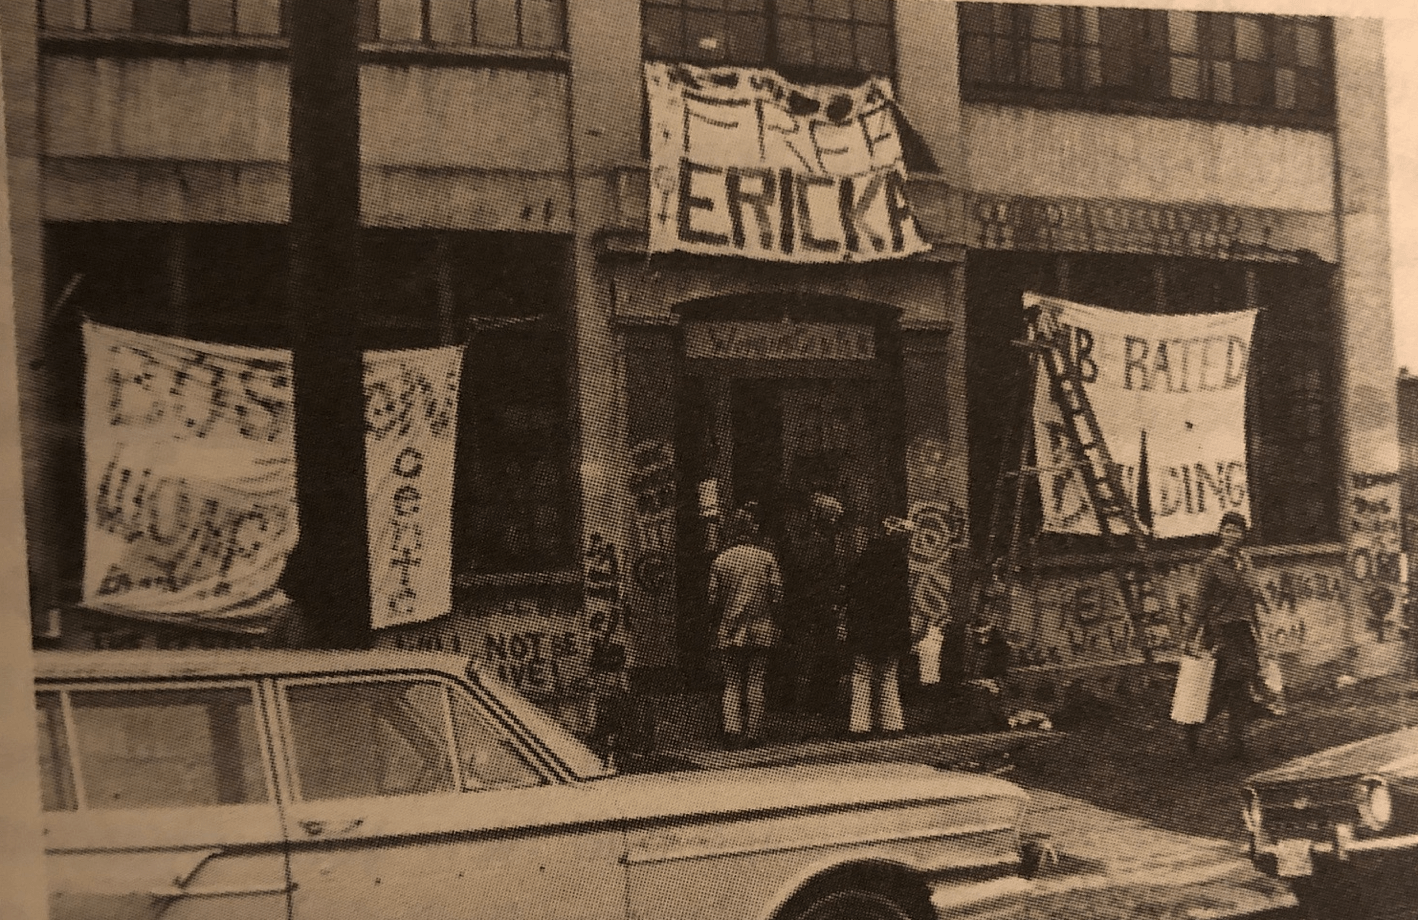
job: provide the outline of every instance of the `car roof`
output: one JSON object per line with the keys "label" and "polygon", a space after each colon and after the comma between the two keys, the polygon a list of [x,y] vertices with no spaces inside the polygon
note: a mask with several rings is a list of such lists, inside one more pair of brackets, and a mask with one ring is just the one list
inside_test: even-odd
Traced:
{"label": "car roof", "polygon": [[331,650],[203,650],[157,651],[152,650],[46,651],[34,652],[36,681],[112,679],[149,679],[207,677],[217,678],[279,676],[420,670],[437,672],[459,678],[465,678],[470,661],[468,657],[435,652],[388,650],[335,651]]}

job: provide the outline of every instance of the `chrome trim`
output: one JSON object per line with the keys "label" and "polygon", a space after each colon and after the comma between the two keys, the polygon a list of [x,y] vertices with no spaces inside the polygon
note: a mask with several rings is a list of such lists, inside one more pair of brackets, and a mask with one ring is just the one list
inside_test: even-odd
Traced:
{"label": "chrome trim", "polygon": [[[1391,852],[1413,849],[1418,850],[1418,833],[1398,836],[1366,839],[1360,840],[1353,837],[1352,832],[1342,826],[1337,829],[1334,841],[1319,841],[1311,842],[1310,849],[1312,856],[1334,856],[1341,860],[1346,860],[1352,855],[1373,852]],[[1276,845],[1256,845],[1255,850],[1256,856],[1276,856],[1279,849]]]}
{"label": "chrome trim", "polygon": [[[1014,834],[1016,828],[1011,824],[987,825],[947,830],[932,830],[906,834],[877,835],[838,839],[775,843],[726,848],[699,847],[649,854],[628,853],[622,862],[627,865],[641,865],[658,864],[691,859],[720,858],[834,847],[853,847],[975,837],[1004,833]],[[987,859],[979,861],[979,866],[994,865],[1009,860]]]}

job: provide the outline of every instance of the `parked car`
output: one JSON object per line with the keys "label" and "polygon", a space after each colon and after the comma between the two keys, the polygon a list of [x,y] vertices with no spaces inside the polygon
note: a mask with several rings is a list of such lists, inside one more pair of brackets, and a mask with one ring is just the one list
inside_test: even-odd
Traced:
{"label": "parked car", "polygon": [[428,652],[37,652],[37,709],[51,915],[54,920],[206,920],[540,917],[555,918],[864,918],[918,920],[933,916],[933,894],[958,905],[1018,881],[1023,866],[1019,822],[1027,796],[1008,781],[914,765],[851,765],[619,775],[534,706],[461,658]]}
{"label": "parked car", "polygon": [[1251,835],[1253,860],[1262,871],[1287,881],[1310,917],[1340,920],[1347,918],[1418,917],[1418,728],[1411,728],[1326,750],[1252,776],[1247,783],[1244,816]]}

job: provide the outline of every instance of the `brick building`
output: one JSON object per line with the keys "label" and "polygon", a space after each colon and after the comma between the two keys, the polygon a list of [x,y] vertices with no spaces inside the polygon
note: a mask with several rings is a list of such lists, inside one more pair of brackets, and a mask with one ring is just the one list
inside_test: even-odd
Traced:
{"label": "brick building", "polygon": [[[361,0],[364,301],[350,312],[374,348],[467,341],[454,516],[455,605],[447,617],[378,635],[376,643],[471,650],[548,702],[577,696],[597,637],[622,638],[636,673],[702,681],[710,632],[701,598],[707,557],[697,487],[712,478],[723,502],[759,501],[780,538],[796,498],[821,485],[842,496],[850,529],[897,508],[917,518],[912,595],[922,614],[958,613],[960,549],[982,538],[1021,376],[1019,296],[1027,289],[1120,309],[1182,314],[1259,307],[1248,407],[1249,481],[1270,641],[1297,680],[1393,668],[1398,526],[1382,30],[1377,21],[980,3],[828,0]],[[80,315],[132,329],[256,346],[287,343],[287,53],[280,0],[5,0],[2,8],[35,629],[67,645],[247,641],[118,620],[78,608],[83,536]],[[650,209],[644,63],[651,60],[770,67],[796,82],[852,84],[872,74],[889,78],[911,137],[909,193],[930,253],[863,264],[801,265],[646,252]],[[1104,681],[1148,646],[1163,657],[1185,637],[1199,541],[1163,546],[1162,617],[1145,632],[1131,629],[1102,563],[1085,540],[1043,539],[1009,625],[1019,666]],[[84,276],[61,311],[53,306],[74,276]]]}

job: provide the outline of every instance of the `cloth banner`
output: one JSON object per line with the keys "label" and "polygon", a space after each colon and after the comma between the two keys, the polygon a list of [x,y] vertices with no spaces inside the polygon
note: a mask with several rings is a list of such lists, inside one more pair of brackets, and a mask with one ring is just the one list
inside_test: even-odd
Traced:
{"label": "cloth banner", "polygon": [[[83,597],[86,607],[140,619],[222,628],[254,624],[290,602],[277,585],[298,536],[291,353],[287,350],[245,348],[132,332],[86,322],[84,329],[85,353],[86,546]],[[453,452],[461,347],[365,353],[366,451],[373,628],[438,617],[450,609]]]}
{"label": "cloth banner", "polygon": [[903,257],[927,249],[908,203],[902,148],[890,81],[876,77],[854,88],[792,84],[771,70],[731,67],[704,68],[651,61],[645,65],[650,117],[650,248],[652,252],[679,251],[797,262],[847,262]]}
{"label": "cloth banner", "polygon": [[293,449],[293,408],[289,353],[283,351],[234,347],[131,332],[89,323],[83,329],[85,350],[86,545],[83,599],[92,608],[143,619],[229,626],[269,614],[287,600],[276,584],[298,536]]}
{"label": "cloth banner", "polygon": [[452,512],[457,410],[463,346],[429,349],[367,352],[364,357],[364,382],[366,405],[366,493],[368,507],[372,624],[375,629],[440,617],[451,610],[451,574]]}
{"label": "cloth banner", "polygon": [[[1223,513],[1236,510],[1249,517],[1245,424],[1247,376],[1255,310],[1213,314],[1161,315],[1123,312],[1025,293],[1024,308],[1040,308],[1039,334],[1058,340],[1080,366],[1085,389],[1114,462],[1122,468],[1125,487],[1136,509],[1144,455],[1154,535],[1163,538],[1215,533]],[[1053,401],[1048,377],[1041,367],[1035,383],[1034,420],[1045,531],[1096,535],[1099,529],[1058,407]]]}

